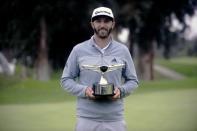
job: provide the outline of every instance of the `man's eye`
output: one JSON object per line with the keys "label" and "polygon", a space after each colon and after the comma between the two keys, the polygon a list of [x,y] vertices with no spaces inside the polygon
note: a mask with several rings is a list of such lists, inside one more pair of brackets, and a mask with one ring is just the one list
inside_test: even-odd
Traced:
{"label": "man's eye", "polygon": [[105,24],[106,23],[110,22],[110,20],[104,20]]}

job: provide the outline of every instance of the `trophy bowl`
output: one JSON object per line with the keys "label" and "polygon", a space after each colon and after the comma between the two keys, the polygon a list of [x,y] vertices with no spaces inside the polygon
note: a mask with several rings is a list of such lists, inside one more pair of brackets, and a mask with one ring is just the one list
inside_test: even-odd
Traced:
{"label": "trophy bowl", "polygon": [[114,94],[114,85],[112,83],[104,84],[95,83],[94,85],[93,83],[93,88],[94,94],[92,95],[97,96],[113,96]]}

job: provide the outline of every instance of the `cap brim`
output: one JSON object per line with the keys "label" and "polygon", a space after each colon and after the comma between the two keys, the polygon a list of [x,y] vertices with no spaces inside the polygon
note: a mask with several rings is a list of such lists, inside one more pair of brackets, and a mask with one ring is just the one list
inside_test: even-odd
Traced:
{"label": "cap brim", "polygon": [[109,19],[113,21],[114,18],[110,17],[112,16],[102,15],[98,15],[93,17],[92,16],[91,21],[93,21],[100,18],[105,18]]}

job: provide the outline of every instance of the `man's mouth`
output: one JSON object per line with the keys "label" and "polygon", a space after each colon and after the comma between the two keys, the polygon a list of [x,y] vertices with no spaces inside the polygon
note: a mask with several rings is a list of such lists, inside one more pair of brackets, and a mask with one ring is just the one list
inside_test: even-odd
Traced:
{"label": "man's mouth", "polygon": [[99,29],[99,31],[105,30],[103,31],[109,31],[107,29],[103,28]]}

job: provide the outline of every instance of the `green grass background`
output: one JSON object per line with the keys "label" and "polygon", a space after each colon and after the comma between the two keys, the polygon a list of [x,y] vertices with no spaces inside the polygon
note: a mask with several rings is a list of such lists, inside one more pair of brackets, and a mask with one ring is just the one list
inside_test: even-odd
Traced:
{"label": "green grass background", "polygon": [[[183,80],[172,80],[159,78],[152,82],[146,81],[141,81],[138,89],[131,95],[125,99],[125,118],[127,125],[129,131],[197,131],[197,73],[194,73],[197,68],[196,58],[177,58],[169,61],[163,60],[157,60],[156,62],[175,70],[187,76],[187,78]],[[0,131],[73,131],[76,121],[75,111],[76,98],[68,94],[62,89],[60,88],[59,84],[58,73],[53,80],[47,82],[42,82],[31,79],[22,80],[15,77],[10,77],[0,76]],[[191,64],[193,68],[186,68]]]}

